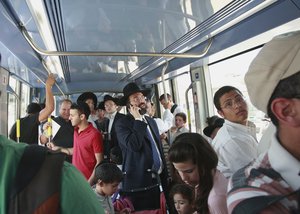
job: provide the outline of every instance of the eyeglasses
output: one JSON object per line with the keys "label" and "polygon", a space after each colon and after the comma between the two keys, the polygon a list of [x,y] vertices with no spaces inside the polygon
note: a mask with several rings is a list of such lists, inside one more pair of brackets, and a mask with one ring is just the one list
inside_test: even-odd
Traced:
{"label": "eyeglasses", "polygon": [[221,105],[221,108],[228,109],[232,109],[236,106],[234,105],[240,105],[245,103],[245,99],[241,96],[238,96],[233,99],[227,100],[223,105],[222,107]]}

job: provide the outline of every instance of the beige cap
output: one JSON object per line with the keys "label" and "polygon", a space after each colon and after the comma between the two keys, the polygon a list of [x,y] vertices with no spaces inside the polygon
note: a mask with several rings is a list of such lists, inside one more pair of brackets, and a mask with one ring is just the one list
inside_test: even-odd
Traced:
{"label": "beige cap", "polygon": [[279,81],[292,75],[300,71],[300,31],[296,31],[277,36],[273,38],[270,42],[266,43],[262,49],[255,58],[250,65],[248,71],[245,76],[245,81],[252,104],[258,109],[266,113],[267,113],[267,106],[270,98]]}

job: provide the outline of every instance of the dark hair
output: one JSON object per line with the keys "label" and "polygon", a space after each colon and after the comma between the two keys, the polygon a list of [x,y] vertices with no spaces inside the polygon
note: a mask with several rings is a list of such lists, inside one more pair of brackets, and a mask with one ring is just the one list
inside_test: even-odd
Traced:
{"label": "dark hair", "polygon": [[105,183],[121,182],[123,177],[122,171],[120,170],[116,164],[109,162],[105,162],[98,164],[95,169],[95,177],[96,181],[100,179],[101,180]]}
{"label": "dark hair", "polygon": [[79,102],[75,103],[72,104],[70,109],[76,109],[79,113],[80,114],[78,115],[85,114],[86,119],[88,120],[88,118],[90,114],[90,110],[88,104],[84,103],[86,102],[77,101]]}
{"label": "dark hair", "polygon": [[194,202],[194,206],[197,211],[201,213],[209,213],[208,202],[208,197],[211,190],[213,186],[213,177],[212,170],[216,169],[218,161],[218,158],[216,153],[209,143],[200,134],[196,133],[183,133],[176,138],[170,148],[168,154],[168,158],[170,162],[174,163],[178,163],[187,161],[191,160],[198,168],[199,178],[198,193]]}
{"label": "dark hair", "polygon": [[213,100],[214,102],[214,104],[217,110],[221,110],[220,98],[225,94],[230,92],[232,91],[236,91],[241,95],[243,95],[240,90],[232,86],[224,86],[222,87],[215,92]]}
{"label": "dark hair", "polygon": [[[165,94],[163,94],[159,97],[159,101],[161,101],[165,99]],[[172,98],[170,94],[166,93],[167,98],[168,100],[172,100]]]}
{"label": "dark hair", "polygon": [[175,184],[171,189],[169,195],[171,200],[173,201],[174,195],[177,194],[181,194],[183,198],[188,200],[190,204],[193,204],[193,189],[189,186],[185,184]]}
{"label": "dark hair", "polygon": [[186,115],[186,114],[182,112],[178,113],[174,116],[177,117],[178,116],[182,118],[184,122],[186,122],[186,118],[187,120]]}
{"label": "dark hair", "polygon": [[42,109],[40,105],[41,104],[35,103],[30,103],[27,107],[26,111],[27,113],[28,114],[32,114],[39,113]]}
{"label": "dark hair", "polygon": [[300,79],[300,71],[297,72],[297,73],[290,76],[284,79],[280,80],[280,81],[274,90],[270,98],[268,103],[267,110],[268,115],[273,123],[276,127],[279,125],[279,122],[277,118],[273,113],[271,109],[271,104],[274,99],[279,98],[289,98],[291,99],[296,97],[299,96],[300,92],[300,83],[299,85]]}

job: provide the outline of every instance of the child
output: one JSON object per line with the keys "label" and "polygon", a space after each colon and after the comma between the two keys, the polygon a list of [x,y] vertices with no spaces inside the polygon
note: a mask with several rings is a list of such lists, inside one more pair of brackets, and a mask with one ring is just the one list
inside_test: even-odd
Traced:
{"label": "child", "polygon": [[190,214],[194,212],[192,205],[193,199],[193,192],[192,188],[185,184],[175,184],[172,188],[170,192],[170,193],[171,200],[173,200],[175,208],[176,209],[178,214]]}
{"label": "child", "polygon": [[[121,181],[123,176],[122,171],[118,168],[116,164],[109,162],[103,162],[96,166],[95,173],[96,184],[93,188],[96,194],[98,199],[102,205],[104,209],[106,214],[115,214],[115,213],[111,197],[118,189],[118,186]],[[119,213],[127,213],[122,211]]]}
{"label": "child", "polygon": [[186,114],[182,112],[175,114],[175,127],[171,127],[169,131],[169,141],[170,145],[171,145],[177,136],[183,133],[189,132],[189,131],[185,126],[187,120],[186,115]]}

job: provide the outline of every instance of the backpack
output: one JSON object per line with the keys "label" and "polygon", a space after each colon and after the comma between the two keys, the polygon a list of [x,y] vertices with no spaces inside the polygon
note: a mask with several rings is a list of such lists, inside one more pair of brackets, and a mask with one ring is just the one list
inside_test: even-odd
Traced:
{"label": "backpack", "polygon": [[60,193],[62,169],[65,155],[61,153],[56,153],[38,145],[30,145],[25,148],[23,155],[20,160],[13,183],[9,201],[8,214],[15,214],[20,213],[24,214],[28,213],[43,214],[50,214],[59,213],[60,207]]}

